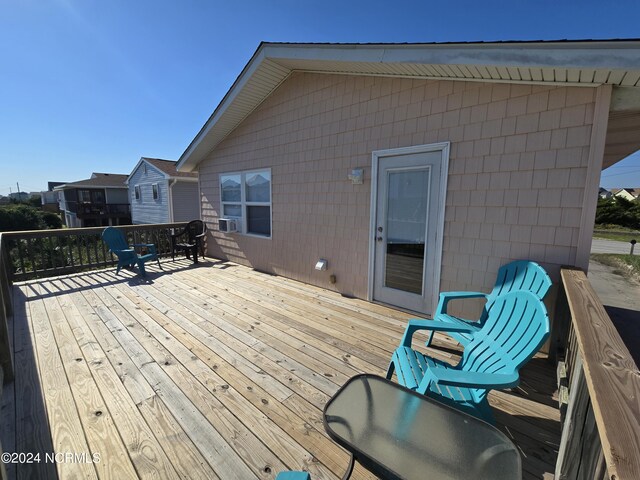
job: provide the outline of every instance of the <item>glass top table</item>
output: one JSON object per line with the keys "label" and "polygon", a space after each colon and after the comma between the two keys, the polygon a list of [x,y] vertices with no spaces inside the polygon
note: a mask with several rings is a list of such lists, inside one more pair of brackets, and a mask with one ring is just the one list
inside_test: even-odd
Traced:
{"label": "glass top table", "polygon": [[501,480],[522,478],[520,456],[514,444],[501,432],[489,424],[375,375],[363,374],[351,378],[327,403],[324,410],[324,425],[329,436],[352,454],[352,462],[344,478],[349,476],[355,459],[374,474],[386,479],[481,479]]}

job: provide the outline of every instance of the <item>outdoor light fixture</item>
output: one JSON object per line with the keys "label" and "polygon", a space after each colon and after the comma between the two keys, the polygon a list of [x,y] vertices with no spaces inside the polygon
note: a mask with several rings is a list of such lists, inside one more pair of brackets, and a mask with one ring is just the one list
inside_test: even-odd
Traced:
{"label": "outdoor light fixture", "polygon": [[319,259],[316,264],[315,267],[316,270],[323,271],[327,270],[327,260],[323,259]]}
{"label": "outdoor light fixture", "polygon": [[360,168],[359,169],[355,169],[351,170],[351,172],[348,176],[349,180],[351,180],[352,184],[356,185],[357,184],[363,184],[364,173],[364,169]]}

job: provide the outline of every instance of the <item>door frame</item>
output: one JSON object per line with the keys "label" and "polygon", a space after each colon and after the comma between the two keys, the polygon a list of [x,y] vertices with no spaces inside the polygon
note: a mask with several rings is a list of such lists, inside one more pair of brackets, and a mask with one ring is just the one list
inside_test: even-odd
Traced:
{"label": "door frame", "polygon": [[376,245],[375,236],[377,221],[377,210],[378,178],[379,159],[385,157],[420,153],[441,152],[441,164],[439,181],[441,186],[439,200],[441,207],[438,212],[435,224],[436,231],[435,260],[433,278],[424,280],[437,287],[432,290],[432,305],[437,305],[441,273],[443,240],[449,157],[450,147],[450,142],[440,142],[436,143],[372,151],[372,158],[370,217],[369,244],[368,285],[367,300],[373,302],[375,258],[375,251]]}

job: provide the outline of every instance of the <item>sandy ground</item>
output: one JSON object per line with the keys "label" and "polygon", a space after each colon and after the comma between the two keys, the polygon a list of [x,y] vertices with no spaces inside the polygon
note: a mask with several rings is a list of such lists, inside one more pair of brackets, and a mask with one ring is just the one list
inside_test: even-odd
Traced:
{"label": "sandy ground", "polygon": [[640,366],[640,284],[615,273],[615,268],[591,261],[589,267],[588,278],[612,320],[618,329],[622,338],[635,360],[636,364]]}

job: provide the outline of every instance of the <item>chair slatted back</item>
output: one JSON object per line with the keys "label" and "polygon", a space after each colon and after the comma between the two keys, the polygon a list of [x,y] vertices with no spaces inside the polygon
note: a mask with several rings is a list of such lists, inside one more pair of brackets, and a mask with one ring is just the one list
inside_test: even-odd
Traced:
{"label": "chair slatted back", "polygon": [[200,235],[205,232],[205,225],[203,221],[199,220],[195,220],[189,222],[185,228],[189,239],[189,243],[193,243],[196,241],[196,237]]}
{"label": "chair slatted back", "polygon": [[130,249],[123,232],[113,227],[106,227],[102,234],[102,239],[107,245],[110,251],[122,258],[124,256],[134,258],[138,258],[134,252],[124,252],[122,251]]}
{"label": "chair slatted back", "polygon": [[[550,330],[547,312],[543,303],[536,294],[521,290],[507,293],[496,300],[488,315],[484,328],[474,335],[473,339],[465,348],[460,363],[457,368],[466,371],[486,373],[511,373],[516,371],[534,355],[547,339]],[[487,391],[483,389],[476,389],[475,394],[480,399],[486,396]]]}
{"label": "chair slatted back", "polygon": [[543,299],[551,286],[552,282],[545,270],[535,262],[524,260],[519,260],[504,265],[499,269],[494,287],[491,293],[487,296],[487,300],[480,319],[481,326],[486,321],[488,313],[492,308],[497,298],[505,294],[513,291],[522,290],[528,291],[536,295],[539,299]]}

